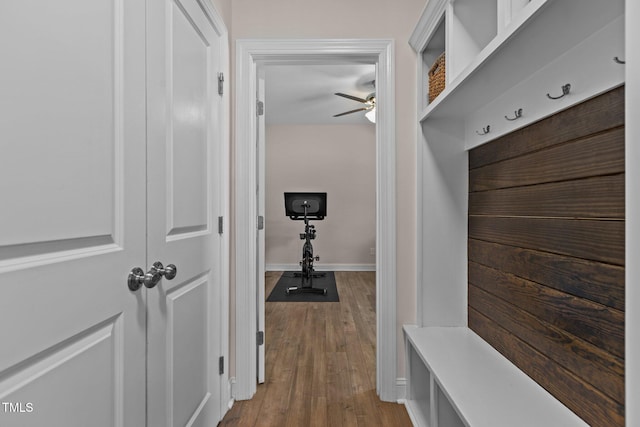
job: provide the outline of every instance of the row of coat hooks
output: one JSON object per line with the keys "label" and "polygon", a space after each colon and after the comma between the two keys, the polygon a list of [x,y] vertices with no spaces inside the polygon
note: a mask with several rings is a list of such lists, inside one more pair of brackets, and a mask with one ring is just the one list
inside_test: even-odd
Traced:
{"label": "row of coat hooks", "polygon": [[[556,100],[560,99],[569,94],[572,86],[568,83],[561,86],[561,95],[557,96],[553,96],[549,93],[546,94],[547,97],[552,100]],[[514,121],[522,117],[524,109],[520,108],[514,111],[514,116],[510,117],[506,115],[504,116],[506,120],[510,121]],[[490,125],[485,126],[487,127],[483,127],[481,132],[476,130],[476,133],[481,136],[490,133]],[[614,62],[624,65],[626,61],[621,59],[617,56],[613,58]]]}
{"label": "row of coat hooks", "polygon": [[[560,99],[569,94],[572,86],[568,83],[561,86],[562,95],[556,96],[552,96],[549,92],[545,95],[550,99],[555,100]],[[509,121],[513,121],[517,120],[523,116],[523,108],[520,108],[516,110],[515,109],[513,117],[510,117],[505,114],[504,118]],[[485,135],[490,133],[490,125],[486,125],[488,126],[482,128],[482,132],[476,130],[477,135]]]}

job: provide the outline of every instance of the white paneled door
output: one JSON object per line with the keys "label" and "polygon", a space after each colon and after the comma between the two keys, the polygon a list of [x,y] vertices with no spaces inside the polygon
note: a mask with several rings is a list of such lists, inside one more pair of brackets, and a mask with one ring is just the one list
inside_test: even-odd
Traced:
{"label": "white paneled door", "polygon": [[[220,418],[220,378],[217,367],[220,352],[219,277],[220,238],[214,219],[223,204],[217,195],[219,175],[214,168],[221,143],[220,99],[216,89],[216,69],[220,64],[220,40],[200,3],[192,1],[96,0],[61,0],[54,2],[3,1],[0,7],[0,278],[0,427],[79,426],[214,426]],[[164,264],[143,283],[127,279],[134,266],[146,274],[156,260]],[[173,276],[168,264],[175,264],[178,273]]]}
{"label": "white paneled door", "polygon": [[63,426],[145,426],[145,291],[130,292],[126,277],[133,266],[145,266],[146,229],[145,208],[145,53],[144,0],[62,0],[53,2],[2,1],[0,5],[0,423],[2,427]]}
{"label": "white paneled door", "polygon": [[148,406],[149,426],[214,426],[219,419],[220,395],[218,360],[220,345],[220,285],[217,281],[220,265],[215,263],[220,237],[217,226],[218,201],[215,195],[219,147],[221,98],[218,92],[217,77],[220,66],[220,38],[197,0],[156,0],[148,3],[148,38],[147,42],[148,108],[148,261],[176,265],[178,274],[171,280],[162,279],[154,291],[148,293]]}

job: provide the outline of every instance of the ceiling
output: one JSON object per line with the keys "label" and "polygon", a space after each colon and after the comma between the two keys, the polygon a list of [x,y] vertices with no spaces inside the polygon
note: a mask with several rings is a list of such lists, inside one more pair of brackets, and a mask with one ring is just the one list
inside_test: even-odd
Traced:
{"label": "ceiling", "polygon": [[375,64],[343,64],[265,65],[265,118],[267,124],[372,124],[364,116],[365,111],[334,118],[333,115],[360,108],[363,104],[333,94],[339,92],[358,97],[365,98],[374,91]]}

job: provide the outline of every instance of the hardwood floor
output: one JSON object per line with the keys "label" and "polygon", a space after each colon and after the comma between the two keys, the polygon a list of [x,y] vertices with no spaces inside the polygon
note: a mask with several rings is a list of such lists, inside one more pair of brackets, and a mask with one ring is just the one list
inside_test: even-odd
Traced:
{"label": "hardwood floor", "polygon": [[[219,426],[293,426],[297,427],[316,426],[412,426],[411,422],[403,405],[379,401],[375,389],[376,362],[375,357],[375,332],[376,319],[375,308],[375,272],[335,272],[336,282],[340,299],[339,303],[266,302],[266,383],[257,387],[257,392],[252,400],[236,402],[221,422]],[[266,296],[268,296],[282,272],[266,272]]]}

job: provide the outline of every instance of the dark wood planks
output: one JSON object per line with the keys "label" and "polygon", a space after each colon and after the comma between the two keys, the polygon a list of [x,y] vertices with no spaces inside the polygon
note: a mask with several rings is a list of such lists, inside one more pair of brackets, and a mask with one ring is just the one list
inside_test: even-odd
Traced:
{"label": "dark wood planks", "polygon": [[516,276],[509,274],[471,262],[469,268],[470,283],[503,300],[508,301],[513,309],[527,312],[546,323],[557,327],[575,336],[591,343],[597,347],[619,357],[624,358],[624,312],[607,307],[582,298],[571,296],[565,293],[534,282],[527,281]]}
{"label": "dark wood planks", "polygon": [[604,263],[593,262],[577,258],[483,241],[469,239],[469,258],[482,265],[535,282],[540,283],[557,290],[586,299],[620,310],[624,310],[625,297],[624,278],[624,268]]}
{"label": "dark wood planks", "polygon": [[[411,426],[411,422],[404,406],[380,401],[376,394],[375,375],[375,341],[376,337],[375,290],[375,272],[336,272],[336,282],[340,296],[340,303],[306,303],[270,302],[266,304],[266,383],[259,386],[253,400],[236,402],[219,426],[278,426],[355,426]],[[267,272],[265,296],[270,293],[281,273]]]}
{"label": "dark wood planks", "polygon": [[[618,127],[607,132],[554,146],[547,147],[543,150],[525,153],[517,157],[490,164],[470,170],[470,192],[531,185],[613,174],[624,172],[624,128]],[[527,138],[523,141],[529,142]]]}
{"label": "dark wood planks", "polygon": [[625,212],[624,199],[625,178],[623,172],[619,174],[543,184],[476,192],[469,194],[469,215],[480,215],[503,216],[507,215],[545,217],[581,218],[586,219],[597,218],[624,219]]}
{"label": "dark wood planks", "polygon": [[624,221],[577,220],[558,218],[502,217],[475,216],[469,216],[469,237],[471,238],[531,249],[536,249],[550,253],[556,253],[584,259],[620,265],[624,264]]}
{"label": "dark wood planks", "polygon": [[[510,328],[512,334],[536,349],[553,359],[562,361],[562,366],[573,372],[580,372],[583,377],[588,378],[590,383],[617,401],[624,401],[624,389],[622,380],[624,376],[624,365],[620,359],[612,358],[594,345],[584,340],[579,339],[562,329],[548,323],[526,310],[513,310],[511,305],[506,301],[500,299],[478,287],[471,285],[469,291],[473,299],[477,301],[478,312],[488,312],[481,307],[491,308],[492,321],[499,325]],[[570,394],[572,390],[566,389],[563,394]]]}
{"label": "dark wood planks", "polygon": [[624,426],[624,404],[611,399],[540,351],[531,346],[508,331],[492,322],[488,317],[484,316],[474,309],[469,309],[469,319],[477,328],[487,331],[483,338],[489,342],[499,351],[577,414],[585,420],[592,427]]}
{"label": "dark wood planks", "polygon": [[492,345],[590,424],[596,426],[624,425],[624,211],[624,87],[620,87],[469,152],[469,326]]}

